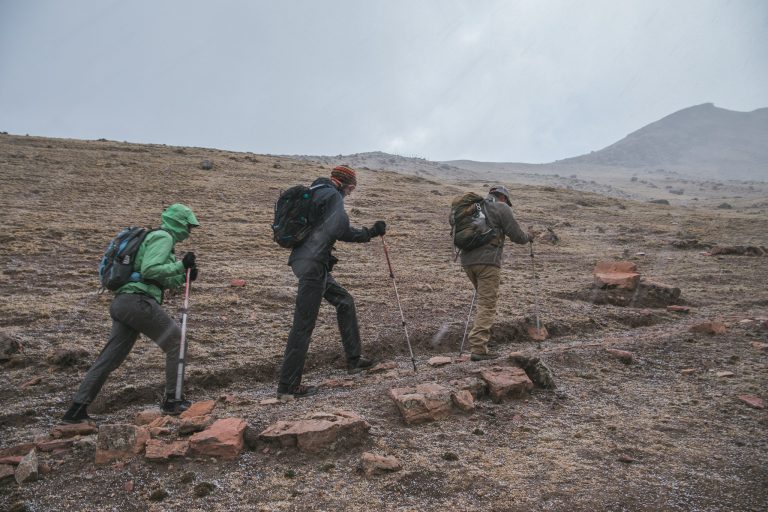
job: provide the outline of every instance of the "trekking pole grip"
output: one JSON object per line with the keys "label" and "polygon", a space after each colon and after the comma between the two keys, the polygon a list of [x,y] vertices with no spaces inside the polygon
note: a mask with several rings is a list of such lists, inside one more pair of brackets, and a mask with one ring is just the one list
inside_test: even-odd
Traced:
{"label": "trekking pole grip", "polygon": [[384,235],[381,235],[381,239],[385,256],[387,263],[390,276],[390,278],[394,279],[394,275],[389,255],[387,246],[384,239]]}

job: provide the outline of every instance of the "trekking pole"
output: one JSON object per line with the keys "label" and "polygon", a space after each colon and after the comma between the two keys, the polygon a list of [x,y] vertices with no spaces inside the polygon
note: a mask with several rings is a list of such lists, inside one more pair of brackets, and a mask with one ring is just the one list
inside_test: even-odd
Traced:
{"label": "trekking pole", "polygon": [[539,288],[536,273],[535,263],[534,256],[533,247],[533,243],[531,240],[530,245],[530,255],[532,266],[534,286],[534,309],[536,325],[537,333],[540,334],[541,332],[541,328],[539,312]]}
{"label": "trekking pole", "polygon": [[400,300],[395,277],[390,260],[387,246],[384,240],[384,235],[382,235],[381,239],[389,271],[393,284],[404,330],[413,366],[415,373],[417,370],[414,355],[410,341],[406,323]]}
{"label": "trekking pole", "polygon": [[467,334],[469,322],[471,317],[471,313],[475,302],[477,293],[477,289],[475,287],[473,294],[470,305],[467,321],[465,325],[465,330],[463,335],[461,344],[460,349],[459,356],[461,356],[463,352],[463,349]]}
{"label": "trekking pole", "polygon": [[186,338],[187,316],[189,302],[190,280],[191,268],[186,269],[186,277],[184,301],[182,312],[182,319],[179,356],[175,394],[175,400],[180,401],[182,397],[183,382],[185,366],[186,352]]}

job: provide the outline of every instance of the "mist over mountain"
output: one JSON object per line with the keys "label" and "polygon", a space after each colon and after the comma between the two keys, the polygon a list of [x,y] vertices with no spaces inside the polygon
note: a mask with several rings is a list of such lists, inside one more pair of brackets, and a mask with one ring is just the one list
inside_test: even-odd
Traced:
{"label": "mist over mountain", "polygon": [[663,169],[689,173],[703,174],[723,179],[765,179],[768,175],[768,107],[748,112],[740,112],[719,108],[711,103],[705,103],[675,112],[632,133],[615,143],[599,151],[554,162],[558,166],[589,166],[618,167],[632,169]]}
{"label": "mist over mountain", "polygon": [[674,172],[704,179],[765,181],[768,177],[768,107],[748,112],[733,111],[717,107],[710,102],[680,110],[635,131],[604,149],[546,164],[530,164],[518,162],[486,162],[470,160],[432,161],[421,158],[405,157],[378,151],[348,155],[320,156],[292,155],[292,158],[316,161],[325,165],[345,163],[355,166],[398,171],[416,175],[458,179],[504,179],[513,174],[578,174],[594,172],[603,174],[626,175],[642,171],[661,172]]}

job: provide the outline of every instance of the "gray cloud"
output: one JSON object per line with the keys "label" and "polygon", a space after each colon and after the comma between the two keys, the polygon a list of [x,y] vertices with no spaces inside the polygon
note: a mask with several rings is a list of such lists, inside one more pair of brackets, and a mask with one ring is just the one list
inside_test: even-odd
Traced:
{"label": "gray cloud", "polygon": [[271,153],[333,154],[380,150],[429,158],[545,162],[602,148],[640,127],[674,111],[697,103],[712,102],[725,109],[750,110],[768,105],[768,3],[758,0],[622,1],[595,0],[571,1],[260,1],[70,2],[7,0],[0,3],[0,129],[14,133],[203,146]]}

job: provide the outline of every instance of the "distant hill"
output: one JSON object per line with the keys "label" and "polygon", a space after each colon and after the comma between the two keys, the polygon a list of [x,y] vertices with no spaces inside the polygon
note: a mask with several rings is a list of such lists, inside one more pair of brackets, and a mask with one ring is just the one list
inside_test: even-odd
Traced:
{"label": "distant hill", "polygon": [[729,111],[707,103],[684,109],[669,115],[630,134],[623,139],[601,150],[555,162],[556,166],[592,166],[619,167],[633,169],[663,169],[681,172],[703,173],[717,178],[762,179],[768,178],[768,107],[748,112]]}

